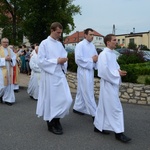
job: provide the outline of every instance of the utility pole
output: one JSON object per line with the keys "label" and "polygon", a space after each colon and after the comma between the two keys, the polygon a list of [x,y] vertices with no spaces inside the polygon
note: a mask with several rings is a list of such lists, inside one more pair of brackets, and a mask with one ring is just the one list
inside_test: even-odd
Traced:
{"label": "utility pole", "polygon": [[112,34],[116,35],[115,34],[115,29],[116,31],[115,26],[114,24],[113,27]]}
{"label": "utility pole", "polygon": [[135,28],[133,28],[133,33],[135,33]]}

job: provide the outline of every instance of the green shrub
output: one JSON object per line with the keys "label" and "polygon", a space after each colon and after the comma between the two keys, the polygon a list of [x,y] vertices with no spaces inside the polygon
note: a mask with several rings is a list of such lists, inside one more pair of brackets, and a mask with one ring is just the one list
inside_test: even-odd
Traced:
{"label": "green shrub", "polygon": [[148,77],[145,78],[145,83],[146,85],[150,85],[150,78]]}
{"label": "green shrub", "polygon": [[147,46],[145,45],[140,45],[140,50],[149,50]]}
{"label": "green shrub", "polygon": [[133,83],[137,83],[138,76],[137,71],[138,70],[133,67],[127,66],[122,66],[122,68],[120,69],[127,71],[127,75],[123,77],[122,78],[122,82],[128,82]]}
{"label": "green shrub", "polygon": [[94,77],[99,78],[98,75],[98,70],[94,70]]}
{"label": "green shrub", "polygon": [[130,42],[128,45],[128,48],[131,49],[136,49],[137,47],[137,46],[134,42]]}
{"label": "green shrub", "polygon": [[124,64],[128,64],[143,63],[144,62],[143,53],[142,52],[140,53],[139,51],[139,53],[135,51],[136,52],[127,52],[123,54],[118,58],[118,62],[120,65]]}
{"label": "green shrub", "polygon": [[74,53],[68,53],[68,70],[72,72],[77,72],[77,66],[75,62],[75,58]]}
{"label": "green shrub", "polygon": [[140,75],[149,75],[150,73],[150,62],[147,62],[143,63],[131,64],[123,65],[120,66],[127,66],[137,70],[137,74]]}

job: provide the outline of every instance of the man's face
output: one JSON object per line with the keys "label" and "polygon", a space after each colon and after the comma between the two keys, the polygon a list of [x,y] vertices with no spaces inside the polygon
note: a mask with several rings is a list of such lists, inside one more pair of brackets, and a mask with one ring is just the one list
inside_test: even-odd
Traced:
{"label": "man's face", "polygon": [[86,41],[87,39],[90,43],[93,39],[94,33],[95,32],[89,31],[87,35],[85,34]]}
{"label": "man's face", "polygon": [[61,36],[62,32],[62,28],[61,30],[58,26],[55,31],[53,29],[51,32],[51,36],[56,40],[58,40]]}
{"label": "man's face", "polygon": [[111,49],[115,49],[116,48],[117,40],[115,36],[112,36],[111,41],[109,41],[107,42],[107,46]]}
{"label": "man's face", "polygon": [[5,48],[7,48],[9,44],[9,41],[7,39],[3,39],[1,43],[1,45]]}

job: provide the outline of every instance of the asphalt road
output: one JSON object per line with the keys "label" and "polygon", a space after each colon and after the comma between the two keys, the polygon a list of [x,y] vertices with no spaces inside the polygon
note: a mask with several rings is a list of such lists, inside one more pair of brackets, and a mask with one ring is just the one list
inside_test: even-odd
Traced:
{"label": "asphalt road", "polygon": [[[64,135],[56,135],[48,132],[46,122],[43,121],[42,118],[38,118],[35,113],[36,109],[36,104],[37,102],[31,99],[26,92],[26,88],[21,88],[19,93],[16,93],[16,102],[13,106],[9,106],[5,104],[0,104],[0,150],[150,150],[150,106],[146,106],[131,104],[123,104],[124,113],[125,119],[125,134],[133,139],[131,143],[125,144],[118,141],[114,138],[114,132],[109,135],[101,135],[103,134],[93,132],[93,128],[92,118],[87,115],[81,116],[73,113],[71,106],[70,114],[63,119],[61,121],[64,131]],[[74,99],[75,94],[73,94]]]}

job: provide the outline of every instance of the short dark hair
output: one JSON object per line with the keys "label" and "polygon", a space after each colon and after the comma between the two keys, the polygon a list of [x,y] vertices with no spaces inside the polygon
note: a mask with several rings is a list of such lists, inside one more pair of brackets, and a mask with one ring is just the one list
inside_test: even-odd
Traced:
{"label": "short dark hair", "polygon": [[27,47],[25,44],[21,45],[25,48]]}
{"label": "short dark hair", "polygon": [[36,47],[33,45],[31,45],[31,48],[34,49]]}
{"label": "short dark hair", "polygon": [[39,43],[36,43],[33,45],[38,46],[39,46]]}
{"label": "short dark hair", "polygon": [[92,28],[88,28],[84,30],[84,34],[88,35],[89,31],[92,31],[93,33],[93,29]]}
{"label": "short dark hair", "polygon": [[63,29],[63,26],[58,22],[53,22],[51,25],[50,30],[51,30],[55,31],[57,28],[57,27],[61,29]]}
{"label": "short dark hair", "polygon": [[104,37],[104,42],[107,47],[107,42],[110,41],[111,41],[112,37],[116,35],[113,34],[109,34]]}

